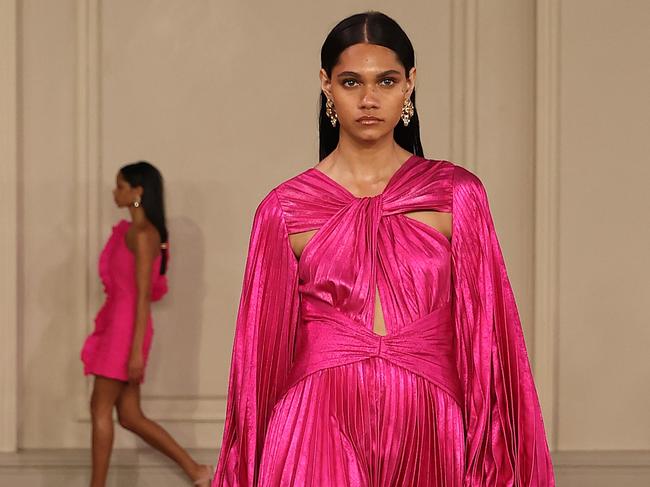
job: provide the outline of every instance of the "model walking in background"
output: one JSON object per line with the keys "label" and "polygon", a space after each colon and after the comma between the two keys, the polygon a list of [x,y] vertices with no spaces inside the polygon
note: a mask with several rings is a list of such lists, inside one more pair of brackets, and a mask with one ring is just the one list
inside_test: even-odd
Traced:
{"label": "model walking in background", "polygon": [[116,408],[120,425],[136,434],[149,444],[175,461],[196,485],[209,486],[212,471],[208,466],[199,464],[159,425],[142,414],[140,400],[140,385],[143,381],[153,333],[150,303],[161,299],[167,291],[166,269],[168,261],[168,235],[165,219],[162,178],[158,170],[146,161],[123,166],[116,176],[116,186],[113,193],[117,207],[129,209],[131,221],[123,220],[116,225],[101,254],[98,271],[105,288],[106,300],[95,320],[95,330],[86,340],[82,352],[85,374],[95,375],[90,407],[92,419],[92,472],[91,487],[105,487],[113,442],[113,409]]}

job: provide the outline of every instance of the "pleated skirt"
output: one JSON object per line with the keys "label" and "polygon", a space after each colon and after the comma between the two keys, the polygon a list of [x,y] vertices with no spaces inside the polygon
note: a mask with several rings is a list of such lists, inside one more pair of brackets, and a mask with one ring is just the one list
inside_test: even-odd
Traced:
{"label": "pleated skirt", "polygon": [[377,357],[351,364],[322,370],[307,377],[289,390],[274,407],[263,450],[258,487],[294,486],[299,487],[461,487],[464,467],[464,428],[461,409],[448,393],[416,374]]}

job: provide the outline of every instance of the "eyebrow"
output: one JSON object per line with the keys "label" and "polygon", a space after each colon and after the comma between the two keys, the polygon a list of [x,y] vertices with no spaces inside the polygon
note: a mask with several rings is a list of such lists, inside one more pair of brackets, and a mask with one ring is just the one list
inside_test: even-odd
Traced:
{"label": "eyebrow", "polygon": [[[376,78],[382,78],[389,75],[401,75],[401,72],[396,70],[388,70],[383,72],[382,72],[377,75]],[[351,71],[344,71],[337,75],[337,78],[348,77],[361,77],[358,73]]]}

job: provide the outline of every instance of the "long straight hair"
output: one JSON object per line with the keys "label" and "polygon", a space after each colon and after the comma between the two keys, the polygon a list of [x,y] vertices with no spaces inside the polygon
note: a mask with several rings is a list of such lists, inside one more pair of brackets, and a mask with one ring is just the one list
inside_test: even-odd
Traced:
{"label": "long straight hair", "polygon": [[[168,243],[168,231],[166,225],[163,188],[163,179],[160,171],[147,161],[139,161],[124,166],[120,169],[120,173],[126,182],[132,187],[142,187],[143,191],[141,199],[141,204],[147,218],[156,228],[160,236],[161,244],[166,244]],[[166,245],[161,247],[161,261],[160,274],[165,274],[167,269],[168,251]]]}
{"label": "long straight hair", "polygon": [[[350,46],[361,43],[374,44],[393,50],[404,67],[406,76],[415,65],[415,54],[411,41],[396,21],[381,12],[372,11],[353,15],[339,22],[328,35],[321,48],[321,66],[330,78],[334,67],[338,62],[341,53]],[[400,120],[394,130],[394,138],[397,143],[406,150],[424,158],[420,137],[419,119],[416,104],[416,95],[414,89],[410,98],[414,108],[414,113],[407,128]],[[321,91],[320,98],[319,129],[319,156],[321,161],[338,146],[339,136],[339,123],[333,128],[326,114],[326,97]]]}

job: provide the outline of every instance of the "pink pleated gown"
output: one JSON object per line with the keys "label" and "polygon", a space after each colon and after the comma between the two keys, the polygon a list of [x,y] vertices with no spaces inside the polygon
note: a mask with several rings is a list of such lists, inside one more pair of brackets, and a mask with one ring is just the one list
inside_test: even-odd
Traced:
{"label": "pink pleated gown", "polygon": [[[94,332],[87,337],[81,352],[81,358],[84,364],[84,373],[101,376],[122,381],[128,381],[128,364],[133,336],[137,298],[135,256],[126,245],[126,235],[131,223],[122,219],[114,227],[100,255],[98,270],[103,284],[106,297],[104,304],[96,316]],[[162,298],[167,291],[166,275],[160,275],[160,255],[152,265],[151,301],[156,301]],[[153,338],[153,323],[150,316],[147,324],[143,345],[143,356],[146,364]]]}
{"label": "pink pleated gown", "polygon": [[[213,486],[308,487],[344,486],[367,487],[553,486],[554,480],[542,420],[515,305],[481,183],[473,174],[451,163],[412,156],[399,169],[379,196],[357,197],[314,167],[275,188],[259,206],[254,223],[235,337],[226,422],[220,457]],[[408,216],[415,211],[452,212],[453,234],[451,242],[437,230]],[[297,260],[291,251],[288,234],[317,230]],[[376,297],[383,313],[387,336],[374,333]]]}

